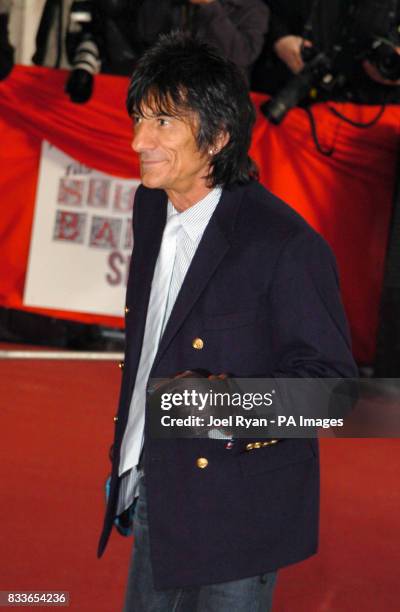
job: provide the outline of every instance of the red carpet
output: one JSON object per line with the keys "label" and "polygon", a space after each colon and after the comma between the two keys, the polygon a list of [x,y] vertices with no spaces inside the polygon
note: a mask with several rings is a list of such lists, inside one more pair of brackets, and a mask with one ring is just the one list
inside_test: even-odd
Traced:
{"label": "red carpet", "polygon": [[[96,544],[102,520],[104,479],[109,467],[107,456],[113,430],[113,417],[117,401],[120,373],[115,363],[108,362],[3,361],[0,370],[1,396],[1,444],[2,500],[0,512],[0,548],[2,555],[0,574],[0,590],[65,590],[71,593],[70,609],[88,612],[120,612],[131,543],[114,533],[108,549],[101,561],[96,559]],[[321,544],[319,556],[281,572],[273,612],[398,612],[399,604],[400,442],[389,439],[342,440],[326,439],[321,442],[322,472]]]}

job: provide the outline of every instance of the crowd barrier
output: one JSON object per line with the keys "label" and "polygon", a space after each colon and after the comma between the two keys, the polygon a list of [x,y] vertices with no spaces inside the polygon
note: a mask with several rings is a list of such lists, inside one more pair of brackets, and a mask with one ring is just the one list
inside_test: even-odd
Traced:
{"label": "crowd barrier", "polygon": [[[259,166],[261,182],[295,209],[329,242],[337,258],[343,297],[351,329],[355,356],[361,363],[371,363],[374,358],[381,292],[395,178],[400,108],[388,105],[377,123],[372,122],[380,107],[342,103],[323,103],[314,105],[313,110],[319,139],[324,149],[332,150],[330,157],[319,153],[312,138],[308,116],[302,108],[293,109],[280,126],[272,126],[259,111],[260,104],[267,98],[263,94],[252,94],[258,112],[250,153]],[[123,327],[123,316],[108,316],[97,311],[70,309],[67,298],[59,309],[29,306],[23,302],[43,140],[47,142],[78,162],[96,171],[124,179],[137,179],[139,175],[138,161],[130,147],[132,127],[125,110],[127,78],[97,75],[94,94],[90,102],[84,105],[72,104],[64,93],[65,71],[36,67],[16,66],[9,78],[0,83],[0,189],[2,204],[0,220],[1,252],[0,277],[0,306],[31,311],[86,322]],[[332,107],[353,122],[373,124],[363,130],[333,114]],[[56,207],[60,203],[50,202],[49,207]]]}

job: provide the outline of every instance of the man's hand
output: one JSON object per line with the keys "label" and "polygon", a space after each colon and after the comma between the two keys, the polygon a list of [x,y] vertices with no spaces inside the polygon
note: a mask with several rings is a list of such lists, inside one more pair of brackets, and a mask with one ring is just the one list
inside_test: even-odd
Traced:
{"label": "man's hand", "polygon": [[[380,84],[391,86],[400,86],[400,79],[394,80],[390,80],[382,76],[374,64],[373,64],[367,60],[363,60],[363,67],[365,72],[368,76],[370,78],[374,81]],[[397,53],[400,54],[400,48],[396,48]]]}
{"label": "man's hand", "polygon": [[[150,414],[155,415],[156,422],[158,425],[158,415],[163,403],[162,399],[167,395],[170,397],[175,394],[182,395],[187,389],[191,394],[192,390],[206,398],[211,390],[227,393],[233,392],[228,381],[233,381],[226,372],[217,375],[211,374],[205,370],[186,370],[170,378],[154,381],[149,391],[149,402]],[[199,409],[199,404],[190,402],[188,403],[180,403],[176,405],[168,407],[169,415],[174,418],[184,418],[188,416],[195,417],[201,417],[201,421],[192,425],[191,427],[187,427],[188,437],[206,437],[210,429],[208,425],[209,420],[212,415],[221,418],[228,417],[231,413],[231,407],[224,404],[218,407],[208,402]],[[209,381],[213,381],[214,385],[210,385]],[[190,385],[186,381],[190,379]]]}
{"label": "man's hand", "polygon": [[274,51],[278,56],[288,67],[295,75],[305,68],[301,53],[303,47],[311,47],[313,43],[299,36],[292,35],[288,35],[282,37],[275,42],[274,47]]}

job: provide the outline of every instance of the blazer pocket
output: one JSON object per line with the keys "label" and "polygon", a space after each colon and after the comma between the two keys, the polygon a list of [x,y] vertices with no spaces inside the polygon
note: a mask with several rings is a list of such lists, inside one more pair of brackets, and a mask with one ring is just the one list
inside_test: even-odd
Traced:
{"label": "blazer pocket", "polygon": [[294,464],[303,462],[312,459],[316,459],[317,455],[312,440],[304,439],[284,439],[273,445],[247,451],[240,454],[238,458],[241,466],[244,476],[281,469]]}
{"label": "blazer pocket", "polygon": [[257,318],[257,309],[253,309],[239,312],[204,316],[203,328],[206,330],[219,330],[242,327],[253,324]]}

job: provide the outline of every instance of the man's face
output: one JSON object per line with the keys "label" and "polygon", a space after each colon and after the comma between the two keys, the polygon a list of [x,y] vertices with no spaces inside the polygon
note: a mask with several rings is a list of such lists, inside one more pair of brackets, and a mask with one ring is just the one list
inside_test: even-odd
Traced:
{"label": "man's face", "polygon": [[142,182],[146,187],[164,189],[173,201],[173,195],[192,197],[204,197],[203,191],[208,190],[206,186],[206,177],[209,171],[209,157],[206,152],[199,152],[195,137],[198,127],[198,119],[195,114],[184,114],[176,116],[158,114],[145,104],[142,109],[142,115],[134,115],[134,137],[132,143],[132,148],[139,156]]}

